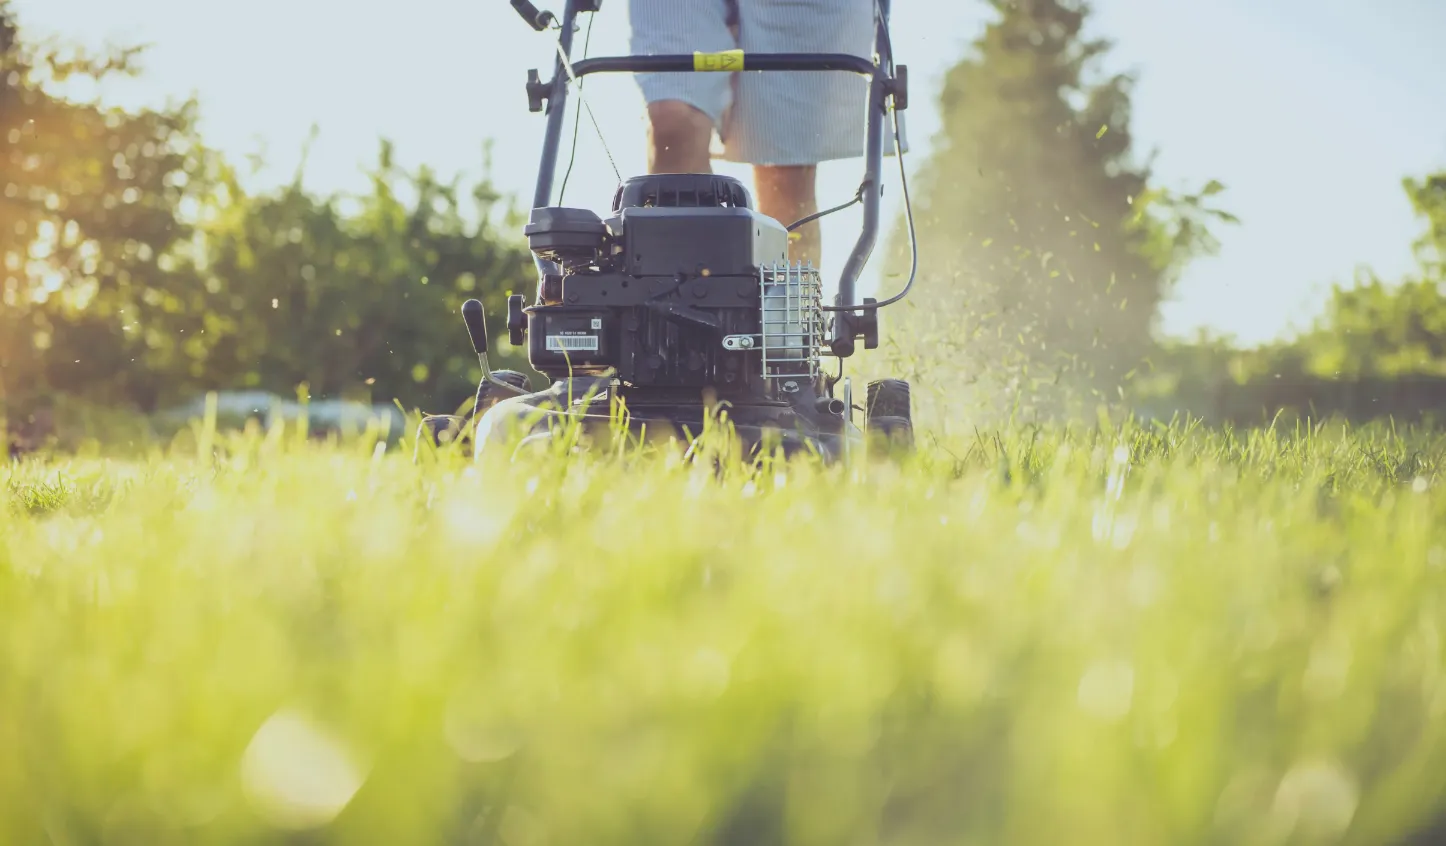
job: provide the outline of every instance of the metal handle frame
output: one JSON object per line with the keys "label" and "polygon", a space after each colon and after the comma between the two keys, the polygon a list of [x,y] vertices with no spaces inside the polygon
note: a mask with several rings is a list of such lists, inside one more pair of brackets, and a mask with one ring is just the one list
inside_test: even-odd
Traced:
{"label": "metal handle frame", "polygon": [[[666,55],[599,57],[572,62],[571,55],[577,17],[581,11],[596,12],[597,0],[565,0],[552,79],[547,84],[539,81],[534,70],[529,73],[528,92],[536,110],[545,99],[547,120],[533,202],[534,208],[547,207],[551,202],[570,79],[598,73],[843,71],[867,76],[870,80],[866,127],[863,182],[860,187],[863,209],[863,227],[838,282],[830,344],[831,352],[840,358],[851,355],[865,322],[856,311],[855,285],[873,250],[878,236],[884,125],[888,99],[898,93],[900,102],[906,99],[900,80],[887,74],[894,65],[887,29],[891,0],[875,0],[875,62],[849,54],[775,53],[766,54],[733,52],[733,56],[741,59],[742,71],[734,71],[727,67],[699,68],[694,55]],[[556,264],[537,257],[539,279],[560,272]]]}

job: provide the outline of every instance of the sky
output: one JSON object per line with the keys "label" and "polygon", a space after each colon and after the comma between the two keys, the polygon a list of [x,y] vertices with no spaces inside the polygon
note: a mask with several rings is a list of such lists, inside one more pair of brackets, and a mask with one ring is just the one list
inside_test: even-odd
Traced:
{"label": "sky", "polygon": [[[1187,189],[1217,178],[1228,187],[1218,203],[1241,218],[1241,225],[1220,231],[1221,252],[1191,265],[1162,315],[1166,333],[1187,335],[1201,328],[1258,344],[1307,326],[1334,283],[1348,284],[1363,265],[1391,280],[1413,269],[1411,243],[1420,233],[1400,180],[1446,167],[1446,3],[1436,0],[1095,0],[1091,34],[1114,41],[1106,67],[1137,74],[1132,131],[1142,155],[1155,151],[1154,173],[1166,187]],[[527,28],[504,0],[357,0],[251,0],[245,4],[198,0],[14,0],[26,32],[89,44],[146,44],[144,75],[101,92],[112,103],[157,105],[195,95],[200,102],[202,135],[237,161],[260,152],[268,165],[250,178],[257,189],[292,179],[313,124],[319,133],[307,159],[304,182],[317,191],[366,190],[364,170],[375,161],[380,137],[394,140],[402,165],[427,164],[444,175],[481,176],[484,141],[492,142],[492,179],[505,192],[530,200],[545,119],[528,111],[523,87],[528,67],[550,74],[554,41]],[[964,53],[989,13],[981,0],[895,0],[893,31],[896,59],[911,69],[908,170],[922,163],[939,124],[933,107],[943,73]],[[646,170],[642,102],[629,76],[591,77],[582,91],[602,129],[606,153],[586,117],[566,204],[606,209],[616,183],[607,152],[625,177]],[[627,53],[627,0],[605,0],[592,32],[590,56]],[[841,267],[861,224],[856,208],[825,218],[823,267]],[[821,167],[818,198],[824,207],[852,197],[862,171],[862,160],[846,160]],[[885,161],[885,220],[900,212],[897,164]],[[864,295],[879,286],[874,264],[859,283]],[[723,163],[718,170],[748,179],[747,170]]]}

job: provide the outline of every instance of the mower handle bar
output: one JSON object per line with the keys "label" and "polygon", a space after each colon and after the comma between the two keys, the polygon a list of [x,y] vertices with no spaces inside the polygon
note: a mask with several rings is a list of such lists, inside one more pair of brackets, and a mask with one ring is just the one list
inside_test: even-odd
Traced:
{"label": "mower handle bar", "polygon": [[602,57],[580,60],[572,64],[573,74],[578,77],[594,73],[617,73],[710,72],[846,71],[872,77],[879,71],[872,61],[850,54],[820,53],[745,53],[741,51],[727,51],[723,53],[678,54]]}
{"label": "mower handle bar", "polygon": [[[886,71],[893,67],[891,42],[887,29],[891,0],[876,0],[875,47],[879,63],[851,54],[823,53],[748,53],[738,50],[710,53],[601,57],[570,61],[578,13],[598,11],[600,0],[565,0],[552,79],[541,83],[535,70],[529,72],[528,95],[536,112],[546,99],[547,121],[533,203],[534,209],[550,206],[570,79],[598,73],[847,71],[869,77],[864,177],[859,189],[863,207],[863,228],[840,277],[834,307],[827,310],[835,314],[830,341],[831,352],[840,358],[852,355],[863,321],[857,313],[855,285],[872,252],[878,236],[884,118],[887,100],[897,93],[904,97]],[[535,30],[544,30],[556,19],[548,12],[540,12],[527,0],[512,0],[512,5]],[[546,275],[559,271],[553,263],[538,257],[539,286]],[[895,102],[895,109],[903,109],[904,103]]]}

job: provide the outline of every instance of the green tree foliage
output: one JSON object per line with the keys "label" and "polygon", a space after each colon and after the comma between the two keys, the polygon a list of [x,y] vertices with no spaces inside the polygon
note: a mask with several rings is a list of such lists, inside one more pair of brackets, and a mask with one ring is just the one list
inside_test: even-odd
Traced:
{"label": "green tree foliage", "polygon": [[164,389],[169,370],[185,355],[184,344],[171,330],[174,317],[187,309],[194,278],[176,256],[192,233],[177,214],[186,200],[195,198],[205,158],[193,131],[194,103],[166,111],[127,112],[62,97],[52,91],[74,80],[98,81],[136,72],[134,50],[96,56],[53,48],[41,50],[24,42],[8,1],[0,0],[0,133],[6,153],[0,161],[0,293],[0,397],[23,398],[53,392],[85,391],[102,401],[153,401]]}
{"label": "green tree foliage", "polygon": [[1151,407],[1163,400],[1198,413],[1230,408],[1232,415],[1268,419],[1279,409],[1321,414],[1323,409],[1348,407],[1356,417],[1412,417],[1427,411],[1446,416],[1446,247],[1446,172],[1403,181],[1403,188],[1426,228],[1415,244],[1419,264],[1416,271],[1399,280],[1387,281],[1367,269],[1349,285],[1334,285],[1322,313],[1309,329],[1295,337],[1244,350],[1223,339],[1206,338],[1165,344],[1152,354],[1150,376],[1136,385],[1136,397]]}
{"label": "green tree foliage", "polygon": [[[1402,186],[1426,229],[1415,243],[1419,268],[1403,279],[1387,282],[1369,270],[1361,274],[1351,286],[1334,286],[1323,313],[1311,328],[1289,345],[1308,376],[1326,378],[1446,376],[1446,232],[1446,171],[1418,179],[1405,179]],[[1277,347],[1272,358],[1279,359],[1286,355],[1285,347]]]}
{"label": "green tree foliage", "polygon": [[[535,284],[530,256],[520,241],[495,231],[499,198],[486,181],[472,188],[473,220],[464,214],[466,195],[456,182],[444,183],[425,167],[411,175],[396,164],[391,145],[384,142],[366,196],[317,198],[304,191],[298,182],[267,195],[252,197],[231,177],[213,224],[205,227],[206,258],[201,273],[214,305],[204,315],[210,354],[204,371],[213,383],[283,392],[305,382],[314,396],[342,396],[450,412],[469,395],[477,379],[476,362],[459,315],[462,301],[475,296],[487,306],[495,362],[525,369],[525,357],[506,343],[503,319],[506,294]],[[520,231],[521,222],[509,211],[500,220],[509,230]]]}
{"label": "green tree foliage", "polygon": [[1424,274],[1440,282],[1446,282],[1446,170],[1420,180],[1407,178],[1402,184],[1417,214],[1427,222],[1427,229],[1416,243],[1417,253]]}
{"label": "green tree foliage", "polygon": [[1316,329],[1301,339],[1300,345],[1310,354],[1309,365],[1312,374],[1323,376],[1387,376],[1423,374],[1446,375],[1446,295],[1439,280],[1413,278],[1389,285],[1373,276],[1359,286],[1334,290],[1326,312]]}
{"label": "green tree foliage", "polygon": [[0,400],[19,408],[60,393],[149,411],[211,390],[258,389],[289,396],[305,383],[314,397],[348,397],[451,412],[472,393],[476,366],[458,311],[467,296],[483,299],[502,364],[525,368],[525,359],[505,344],[501,315],[507,292],[532,284],[532,262],[518,234],[521,225],[485,179],[468,191],[427,171],[403,172],[385,142],[368,192],[360,197],[314,197],[297,182],[268,193],[250,194],[223,159],[203,145],[194,128],[195,102],[169,110],[132,113],[62,96],[65,81],[82,77],[95,82],[138,71],[135,50],[99,56],[27,44],[6,0],[0,0],[0,136],[7,141],[0,181],[0,266],[4,303],[0,316]]}
{"label": "green tree foliage", "polygon": [[[997,14],[966,57],[947,73],[940,99],[942,127],[930,159],[921,169],[916,210],[922,255],[915,296],[899,330],[925,359],[953,372],[991,372],[1007,382],[1006,402],[1048,405],[1051,385],[1111,394],[1148,351],[1157,307],[1183,257],[1211,246],[1207,224],[1222,215],[1206,204],[1223,187],[1213,182],[1195,196],[1176,197],[1151,187],[1149,170],[1131,162],[1129,76],[1094,77],[1093,68],[1108,50],[1108,42],[1085,38],[1088,5],[1074,0],[988,0]],[[904,239],[896,232],[891,259],[901,254]]]}

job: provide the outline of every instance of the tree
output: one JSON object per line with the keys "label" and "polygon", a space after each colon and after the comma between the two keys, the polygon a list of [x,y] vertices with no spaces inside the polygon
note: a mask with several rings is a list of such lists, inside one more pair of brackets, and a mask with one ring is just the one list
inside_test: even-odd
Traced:
{"label": "tree", "polygon": [[[203,227],[207,262],[199,269],[212,300],[206,327],[210,342],[205,371],[212,384],[288,393],[304,382],[313,396],[346,397],[449,412],[470,395],[479,374],[459,313],[463,300],[475,296],[487,306],[494,365],[526,368],[524,355],[504,342],[505,297],[535,284],[530,256],[519,236],[494,232],[499,197],[485,178],[470,191],[477,213],[472,223],[463,215],[463,192],[457,184],[440,182],[426,167],[411,175],[397,166],[391,144],[383,142],[369,192],[359,197],[313,197],[296,182],[267,195],[249,196],[232,176],[211,224]],[[506,209],[500,222],[519,233],[521,222]]]}
{"label": "tree", "polygon": [[[164,111],[130,112],[66,98],[59,92],[66,80],[139,73],[135,49],[99,55],[26,44],[7,0],[0,0],[0,137],[7,141],[0,181],[0,404],[23,408],[59,394],[82,396],[89,403],[152,410],[212,390],[256,388],[288,396],[305,383],[314,396],[355,397],[449,411],[470,395],[478,374],[458,312],[463,299],[476,295],[489,306],[492,337],[501,339],[505,294],[531,284],[533,268],[515,215],[502,211],[511,236],[494,231],[500,198],[485,179],[470,192],[479,217],[469,223],[461,189],[424,169],[409,175],[396,166],[388,143],[356,211],[343,210],[344,197],[312,197],[297,182],[270,193],[251,195],[222,157],[204,145],[194,129],[197,105],[190,101]],[[521,353],[502,345],[499,364],[525,366]]]}
{"label": "tree", "polygon": [[1416,243],[1416,253],[1425,275],[1439,281],[1446,281],[1446,171],[1441,171],[1419,180],[1410,178],[1403,180],[1403,186],[1418,216],[1426,219],[1427,229]]}
{"label": "tree", "polygon": [[1269,421],[1280,408],[1315,415],[1342,413],[1360,419],[1391,416],[1405,421],[1425,410],[1446,413],[1446,258],[1446,172],[1405,180],[1402,186],[1426,228],[1415,245],[1419,268],[1401,279],[1387,282],[1369,269],[1358,274],[1352,285],[1334,285],[1320,317],[1298,337],[1248,349],[1202,337],[1190,343],[1166,344],[1152,354],[1153,375],[1134,395],[1147,407],[1165,402],[1195,410],[1214,409],[1222,415]]}
{"label": "tree", "polygon": [[[942,129],[921,175],[916,211],[921,252],[919,278],[899,330],[923,360],[936,363],[929,380],[955,372],[992,375],[1006,402],[1042,411],[1057,407],[1066,390],[1110,395],[1148,352],[1157,308],[1182,257],[1210,247],[1207,221],[1220,215],[1204,202],[1222,188],[1214,182],[1195,196],[1175,197],[1151,187],[1149,169],[1131,162],[1129,76],[1117,75],[1094,82],[1090,72],[1108,50],[1108,42],[1084,38],[1088,4],[1074,0],[987,0],[997,14],[965,58],[948,72],[940,98]],[[895,269],[907,245],[896,231],[890,253]]]}
{"label": "tree", "polygon": [[1409,375],[1446,376],[1446,171],[1418,179],[1404,179],[1402,185],[1418,216],[1425,221],[1425,230],[1414,245],[1419,265],[1416,273],[1389,285],[1372,273],[1363,274],[1352,287],[1334,286],[1327,308],[1312,330],[1297,342],[1309,353],[1314,372],[1325,377],[1356,376],[1395,377]]}
{"label": "tree", "polygon": [[185,351],[171,329],[174,317],[186,311],[184,297],[195,280],[175,257],[192,233],[177,211],[205,190],[200,178],[206,155],[193,131],[194,102],[165,111],[128,112],[64,98],[51,90],[79,77],[96,81],[137,72],[134,49],[94,57],[81,51],[41,50],[24,42],[8,0],[0,0],[0,133],[7,150],[0,169],[0,255],[4,309],[0,316],[0,395],[13,401],[53,392],[86,392],[97,400],[153,402],[164,390],[167,363]]}

